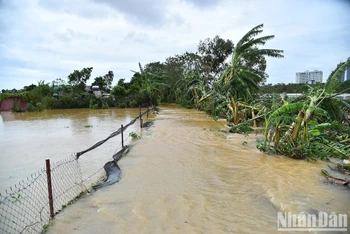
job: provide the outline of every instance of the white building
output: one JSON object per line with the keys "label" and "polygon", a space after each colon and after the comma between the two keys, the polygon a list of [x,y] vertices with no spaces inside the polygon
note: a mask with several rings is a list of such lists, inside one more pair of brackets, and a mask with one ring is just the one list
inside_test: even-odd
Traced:
{"label": "white building", "polygon": [[310,71],[306,70],[308,71],[302,72],[300,72],[296,73],[296,83],[302,83],[309,84],[322,83],[323,76],[323,72],[318,70]]}
{"label": "white building", "polygon": [[[344,82],[345,81],[350,80],[350,68],[349,66],[345,72],[344,72],[340,78],[340,82]],[[338,67],[342,64],[340,63],[336,66]],[[350,57],[347,59],[350,60]],[[346,73],[346,77],[345,75]]]}

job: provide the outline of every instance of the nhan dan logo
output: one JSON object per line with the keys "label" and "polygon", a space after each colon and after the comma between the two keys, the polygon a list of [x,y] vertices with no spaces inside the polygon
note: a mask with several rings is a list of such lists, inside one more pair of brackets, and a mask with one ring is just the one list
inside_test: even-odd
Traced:
{"label": "nhan dan logo", "polygon": [[347,214],[337,214],[334,212],[329,213],[320,211],[319,210],[318,214],[306,214],[303,212],[296,214],[289,212],[278,212],[277,217],[278,231],[348,231],[347,220]]}

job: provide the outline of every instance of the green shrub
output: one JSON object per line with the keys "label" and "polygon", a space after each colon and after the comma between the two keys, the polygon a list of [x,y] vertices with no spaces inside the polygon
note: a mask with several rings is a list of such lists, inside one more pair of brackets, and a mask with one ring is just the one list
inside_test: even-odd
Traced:
{"label": "green shrub", "polygon": [[108,109],[109,107],[108,103],[106,102],[105,101],[102,105],[102,109]]}
{"label": "green shrub", "polygon": [[46,106],[40,102],[39,101],[36,105],[38,111],[42,111],[46,109]]}
{"label": "green shrub", "polygon": [[98,109],[98,103],[94,103],[94,101],[95,100],[91,99],[90,100],[89,108],[92,109]]}
{"label": "green shrub", "polygon": [[55,108],[55,107],[57,104],[58,100],[54,97],[46,96],[47,97],[43,97],[42,102],[45,105],[46,109],[50,109]]}
{"label": "green shrub", "polygon": [[132,100],[129,102],[129,106],[132,107],[136,107],[137,105],[137,101],[136,100]]}
{"label": "green shrub", "polygon": [[32,112],[37,110],[36,109],[35,106],[31,103],[27,103],[26,107],[28,112]]}

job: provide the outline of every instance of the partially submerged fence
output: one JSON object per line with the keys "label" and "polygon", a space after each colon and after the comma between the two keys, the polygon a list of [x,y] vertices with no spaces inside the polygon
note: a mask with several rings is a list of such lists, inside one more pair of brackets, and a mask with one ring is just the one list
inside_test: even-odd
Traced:
{"label": "partially submerged fence", "polygon": [[46,160],[44,168],[37,172],[32,174],[22,181],[6,190],[4,194],[0,194],[0,233],[38,233],[45,231],[54,215],[73,202],[88,190],[85,182],[102,172],[103,167],[86,178],[83,178],[80,165],[78,159],[84,154],[100,146],[110,139],[121,134],[121,142],[116,151],[120,148],[124,148],[124,143],[129,137],[124,140],[124,132],[127,128],[135,123],[138,118],[140,121],[140,128],[142,128],[143,122],[142,116],[148,113],[155,108],[149,108],[142,113],[140,107],[140,114],[126,125],[122,125],[119,129],[103,140],[98,142],[89,148],[80,152],[73,154],[65,159],[57,162],[51,163],[49,159]]}

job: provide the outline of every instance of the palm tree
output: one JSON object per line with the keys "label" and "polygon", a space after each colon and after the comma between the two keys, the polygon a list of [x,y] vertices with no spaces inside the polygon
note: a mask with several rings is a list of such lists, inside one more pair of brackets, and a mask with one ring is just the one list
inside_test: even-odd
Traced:
{"label": "palm tree", "polygon": [[252,97],[252,91],[258,90],[258,84],[264,80],[264,73],[258,70],[258,65],[253,63],[259,63],[258,59],[265,61],[266,56],[279,58],[283,58],[283,50],[258,48],[259,45],[264,45],[269,40],[273,39],[275,35],[272,35],[255,38],[258,35],[263,32],[263,24],[260,24],[252,29],[240,39],[233,51],[231,63],[226,68],[220,79],[220,80],[231,92],[236,99],[241,98],[248,99]]}
{"label": "palm tree", "polygon": [[263,32],[263,24],[260,24],[252,29],[240,39],[233,51],[231,62],[226,68],[217,82],[219,84],[213,87],[220,87],[220,89],[215,91],[223,92],[226,94],[222,97],[230,96],[232,113],[234,117],[234,124],[238,124],[238,105],[237,100],[240,99],[246,101],[251,99],[254,92],[259,90],[259,84],[265,80],[266,56],[280,58],[284,57],[282,56],[283,50],[269,49],[259,48],[258,46],[264,45],[269,40],[273,39],[274,35],[265,36],[256,38],[256,36]]}

